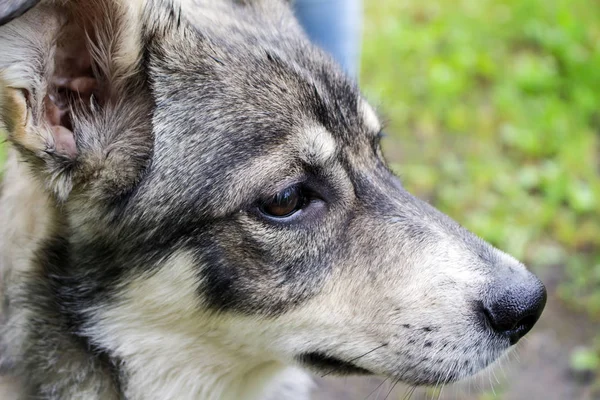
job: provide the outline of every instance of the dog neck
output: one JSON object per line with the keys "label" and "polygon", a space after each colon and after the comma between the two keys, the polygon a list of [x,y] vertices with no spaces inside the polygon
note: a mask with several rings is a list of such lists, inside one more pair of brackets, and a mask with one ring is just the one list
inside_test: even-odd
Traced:
{"label": "dog neck", "polygon": [[123,376],[127,377],[122,389],[126,399],[161,399],[254,400],[276,399],[279,387],[293,372],[281,364],[274,362],[266,362],[259,364],[223,353],[215,347],[211,348],[205,344],[200,348],[194,346],[186,352],[183,348],[176,349],[164,348],[159,350],[139,347],[136,355],[132,355],[124,364]]}
{"label": "dog neck", "polygon": [[149,332],[140,326],[139,332],[133,336],[125,335],[118,341],[129,355],[126,359],[122,358],[120,376],[125,377],[121,388],[125,398],[132,399],[157,399],[256,400],[282,400],[288,398],[301,400],[308,399],[312,383],[309,377],[302,371],[275,361],[269,361],[263,357],[252,357],[242,352],[234,352],[218,343],[211,343],[210,339],[172,336],[166,339],[171,333],[156,331]]}
{"label": "dog neck", "polygon": [[121,387],[127,399],[188,399],[243,400],[286,399],[279,394],[282,386],[294,392],[294,399],[307,399],[312,384],[306,374],[294,368],[287,367],[261,349],[268,348],[265,343],[259,344],[261,327],[259,322],[253,327],[248,324],[241,330],[231,326],[226,320],[237,317],[221,317],[202,311],[197,291],[198,280],[197,267],[188,255],[181,253],[168,259],[152,274],[136,278],[128,283],[123,298],[96,311],[86,333],[92,342],[99,344],[110,356],[120,361],[120,376],[126,377]]}

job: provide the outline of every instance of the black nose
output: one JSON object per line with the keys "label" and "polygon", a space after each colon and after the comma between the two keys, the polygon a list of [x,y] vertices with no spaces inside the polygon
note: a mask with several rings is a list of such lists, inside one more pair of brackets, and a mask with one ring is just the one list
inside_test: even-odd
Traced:
{"label": "black nose", "polygon": [[524,275],[517,273],[503,279],[498,279],[490,287],[483,303],[483,313],[488,323],[494,331],[509,338],[511,345],[515,343],[532,329],[539,318],[545,306],[547,295],[544,285],[534,276],[528,272]]}

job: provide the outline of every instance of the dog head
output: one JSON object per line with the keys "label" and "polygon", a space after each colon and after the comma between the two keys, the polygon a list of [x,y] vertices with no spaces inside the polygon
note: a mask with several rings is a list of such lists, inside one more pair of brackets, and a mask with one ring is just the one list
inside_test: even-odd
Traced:
{"label": "dog head", "polygon": [[[77,332],[108,353],[123,360],[136,355],[141,330],[157,354],[167,337],[179,337],[183,351],[201,340],[210,340],[226,352],[266,361],[301,364],[323,373],[370,373],[388,375],[412,384],[434,384],[454,381],[485,368],[530,330],[545,304],[545,288],[522,264],[483,241],[426,203],[408,194],[387,166],[380,149],[381,123],[357,88],[324,53],[309,44],[287,8],[276,2],[233,3],[195,2],[172,4],[99,0],[88,2],[45,2],[0,30],[0,78],[3,83],[1,120],[12,144],[53,200],[64,224],[55,230],[65,239],[69,257],[54,273],[58,297],[75,322]],[[37,18],[44,18],[46,32],[31,32]]]}

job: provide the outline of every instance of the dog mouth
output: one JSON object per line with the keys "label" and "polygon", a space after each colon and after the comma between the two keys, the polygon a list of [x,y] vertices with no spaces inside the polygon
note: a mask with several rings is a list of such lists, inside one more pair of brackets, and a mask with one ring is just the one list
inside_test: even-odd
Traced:
{"label": "dog mouth", "polygon": [[[511,346],[505,337],[487,337],[488,340],[480,340],[462,347],[458,343],[442,343],[442,347],[437,350],[431,350],[431,338],[424,339],[426,347],[417,352],[406,351],[402,352],[396,351],[392,348],[367,362],[368,367],[364,366],[363,357],[389,345],[389,343],[383,344],[362,355],[353,358],[341,357],[332,352],[324,351],[308,351],[295,356],[296,361],[306,368],[321,376],[373,375],[384,376],[415,386],[427,386],[454,383],[477,373],[491,365],[505,353]],[[445,354],[442,350],[447,348],[453,349]],[[474,344],[480,350],[473,352]],[[397,356],[392,356],[390,351]]]}
{"label": "dog mouth", "polygon": [[345,361],[333,356],[318,352],[309,352],[296,356],[297,361],[308,368],[316,371],[324,376],[332,374],[335,375],[372,375],[372,372],[357,365],[350,361]]}
{"label": "dog mouth", "polygon": [[[331,375],[336,376],[344,376],[351,375],[356,376],[381,375],[354,364],[352,361],[345,361],[339,358],[318,352],[310,352],[296,356],[297,361],[307,368],[313,371],[323,377]],[[395,380],[402,381],[417,386],[431,386],[435,384],[447,384],[455,382],[463,378],[458,370],[450,370],[438,371],[430,370],[426,375],[420,374],[414,375],[410,373],[392,374],[388,375]]]}

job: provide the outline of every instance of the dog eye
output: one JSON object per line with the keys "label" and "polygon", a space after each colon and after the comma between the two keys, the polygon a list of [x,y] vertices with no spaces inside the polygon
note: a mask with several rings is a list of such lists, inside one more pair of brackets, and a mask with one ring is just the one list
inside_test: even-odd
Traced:
{"label": "dog eye", "polygon": [[301,209],[306,204],[306,199],[300,188],[296,186],[292,186],[278,193],[270,200],[261,205],[260,209],[267,216],[278,218],[284,218],[292,215]]}
{"label": "dog eye", "polygon": [[381,145],[381,141],[388,136],[387,135],[383,130],[380,130],[376,136],[374,138],[372,143],[373,149],[373,150],[378,157],[383,160],[384,159]]}
{"label": "dog eye", "polygon": [[373,144],[374,148],[380,148],[382,140],[387,137],[387,134],[382,130],[380,130],[373,140]]}

